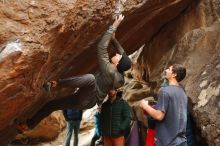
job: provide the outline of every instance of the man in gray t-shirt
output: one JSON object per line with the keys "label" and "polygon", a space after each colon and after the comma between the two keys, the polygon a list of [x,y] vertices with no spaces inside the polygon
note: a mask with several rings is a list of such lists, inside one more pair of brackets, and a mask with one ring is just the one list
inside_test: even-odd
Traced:
{"label": "man in gray t-shirt", "polygon": [[167,69],[165,70],[166,74],[166,79],[168,80],[169,84],[167,87],[163,87],[160,91],[158,97],[158,101],[156,105],[155,109],[148,105],[148,101],[144,100],[141,101],[140,106],[152,117],[157,121],[156,124],[156,133],[155,140],[156,146],[186,146],[186,139],[185,132],[186,134],[187,112],[187,97],[184,90],[179,84],[179,82],[183,80],[185,78],[186,74],[186,70],[183,66],[178,64],[174,64]]}

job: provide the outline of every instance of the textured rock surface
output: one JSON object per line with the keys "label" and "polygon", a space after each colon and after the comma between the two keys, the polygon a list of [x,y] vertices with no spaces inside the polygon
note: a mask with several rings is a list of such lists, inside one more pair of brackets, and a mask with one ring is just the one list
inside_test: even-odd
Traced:
{"label": "textured rock surface", "polygon": [[[220,50],[219,45],[220,37],[220,12],[219,14],[220,5],[219,1],[194,1],[188,8],[177,17],[162,27],[160,31],[155,34],[145,45],[141,54],[137,60],[139,62],[134,61],[133,68],[128,76],[132,78],[128,86],[129,86],[125,95],[129,102],[135,101],[145,97],[147,91],[149,91],[148,84],[142,82],[147,81],[159,81],[162,74],[163,69],[167,66],[173,63],[179,63],[184,64],[187,68],[187,77],[183,83],[185,86],[190,102],[190,111],[192,114],[197,127],[197,133],[199,144],[197,145],[208,145],[217,146],[219,143],[219,130],[220,124],[218,119],[220,118],[219,104],[220,88],[219,80]],[[138,115],[139,120],[144,120],[142,115]]]}
{"label": "textured rock surface", "polygon": [[16,136],[12,143],[14,145],[16,145],[23,144],[21,145],[37,144],[40,142],[47,142],[53,140],[55,140],[60,133],[65,129],[66,123],[61,112],[59,111],[55,111],[47,118],[41,121],[34,129],[26,131],[23,133]]}
{"label": "textured rock surface", "polygon": [[[141,81],[157,80],[161,72],[167,61],[182,63],[188,68],[188,76],[184,83],[188,94],[192,103],[192,111],[198,127],[209,145],[217,145],[219,142],[219,107],[219,70],[220,66],[219,57],[219,39],[219,32],[220,4],[219,0],[210,1],[206,0],[201,1],[197,0],[193,1],[189,0],[166,0],[160,1],[150,0],[146,1],[136,0],[132,0],[122,1],[120,6],[117,1],[89,0],[85,1],[67,0],[56,0],[40,1],[29,0],[17,1],[0,1],[0,44],[1,48],[0,65],[0,136],[0,144],[4,145],[10,141],[16,134],[13,123],[14,119],[24,120],[30,117],[46,102],[54,97],[47,95],[42,88],[42,84],[47,80],[61,78],[67,76],[93,72],[97,68],[96,55],[96,44],[102,32],[108,27],[112,20],[110,19],[116,10],[123,8],[127,17],[119,28],[116,36],[130,54],[144,44],[146,44],[143,50],[142,57],[138,60],[142,67],[139,66],[140,72],[136,70],[135,75],[135,80]],[[173,57],[168,59],[173,48],[176,48]],[[143,86],[136,85],[137,88],[143,89]],[[143,95],[140,90],[137,95]]]}
{"label": "textured rock surface", "polygon": [[220,137],[219,129],[220,109],[219,101],[220,93],[220,67],[220,47],[219,43],[220,39],[220,1],[211,1],[206,0],[202,1],[194,1],[190,7],[186,10],[177,18],[167,24],[148,42],[143,50],[144,61],[140,60],[140,64],[143,64],[139,74],[142,74],[144,79],[156,80],[158,81],[163,69],[168,62],[168,65],[174,63],[174,62],[184,64],[187,68],[187,77],[183,83],[185,86],[191,104],[190,111],[193,115],[194,120],[204,139],[199,145],[206,145],[215,146],[219,145]]}

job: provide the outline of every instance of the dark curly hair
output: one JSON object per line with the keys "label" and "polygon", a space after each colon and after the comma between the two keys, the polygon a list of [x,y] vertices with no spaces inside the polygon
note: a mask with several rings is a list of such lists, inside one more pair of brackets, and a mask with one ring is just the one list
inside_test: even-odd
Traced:
{"label": "dark curly hair", "polygon": [[176,64],[172,65],[172,70],[174,74],[175,72],[176,76],[176,80],[179,82],[183,80],[185,78],[186,74],[186,68],[183,66],[179,64]]}

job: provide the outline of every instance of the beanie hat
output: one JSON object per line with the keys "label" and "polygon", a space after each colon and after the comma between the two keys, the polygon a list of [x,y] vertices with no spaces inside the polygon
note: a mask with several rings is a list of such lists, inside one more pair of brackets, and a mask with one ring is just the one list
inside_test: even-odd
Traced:
{"label": "beanie hat", "polygon": [[124,53],[123,52],[122,57],[117,66],[118,71],[121,73],[124,73],[122,72],[126,71],[131,68],[131,61],[129,57]]}

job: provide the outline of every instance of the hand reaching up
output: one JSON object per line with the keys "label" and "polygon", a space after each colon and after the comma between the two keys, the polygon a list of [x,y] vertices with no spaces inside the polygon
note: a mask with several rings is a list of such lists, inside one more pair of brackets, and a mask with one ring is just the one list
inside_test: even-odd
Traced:
{"label": "hand reaching up", "polygon": [[112,26],[114,29],[118,29],[116,28],[120,25],[121,21],[125,18],[124,17],[121,13],[118,17],[117,15],[116,18]]}

